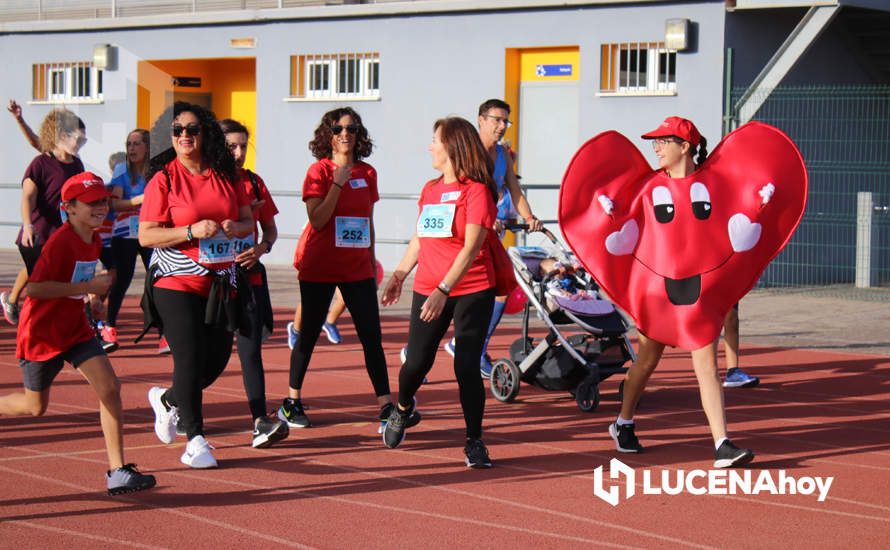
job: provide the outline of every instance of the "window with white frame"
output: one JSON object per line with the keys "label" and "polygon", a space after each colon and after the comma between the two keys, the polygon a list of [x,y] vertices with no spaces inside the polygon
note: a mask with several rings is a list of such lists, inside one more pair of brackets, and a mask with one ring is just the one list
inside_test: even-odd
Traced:
{"label": "window with white frame", "polygon": [[94,68],[91,62],[72,62],[68,63],[44,63],[32,65],[32,100],[37,101],[58,102],[99,101],[103,100],[103,70]]}
{"label": "window with white frame", "polygon": [[291,69],[290,98],[299,99],[378,99],[380,94],[379,53],[312,54],[296,55],[291,56]]}
{"label": "window with white frame", "polygon": [[605,93],[649,95],[653,94],[676,93],[676,71],[677,55],[676,51],[666,49],[663,42],[627,42],[629,43],[606,44],[601,45],[601,75],[600,92]]}

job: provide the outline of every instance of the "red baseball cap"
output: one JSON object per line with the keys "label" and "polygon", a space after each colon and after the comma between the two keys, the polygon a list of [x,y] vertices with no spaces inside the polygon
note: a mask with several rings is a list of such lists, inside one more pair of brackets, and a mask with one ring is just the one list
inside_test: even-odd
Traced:
{"label": "red baseball cap", "polygon": [[69,178],[64,184],[61,191],[61,200],[66,202],[75,199],[87,203],[96,201],[110,196],[102,178],[91,172],[83,172]]}
{"label": "red baseball cap", "polygon": [[641,136],[644,139],[653,139],[661,137],[675,136],[688,142],[694,147],[700,143],[701,136],[695,125],[690,120],[680,117],[672,116],[665,119],[663,123],[656,129]]}

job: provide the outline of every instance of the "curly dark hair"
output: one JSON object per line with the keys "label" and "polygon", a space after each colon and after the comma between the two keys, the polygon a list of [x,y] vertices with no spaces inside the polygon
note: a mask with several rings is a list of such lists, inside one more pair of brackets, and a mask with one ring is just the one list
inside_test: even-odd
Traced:
{"label": "curly dark hair", "polygon": [[[176,158],[176,153],[171,144],[171,130],[173,122],[179,115],[185,112],[191,112],[197,118],[202,129],[202,140],[201,153],[203,161],[221,178],[231,183],[237,181],[235,160],[226,145],[225,137],[213,112],[201,106],[181,101],[177,101],[160,115],[152,127],[150,139],[151,151],[151,159],[147,179],[150,180],[156,172],[160,171],[170,162]],[[160,149],[163,144],[168,147],[156,153],[156,148]]]}
{"label": "curly dark hair", "polygon": [[357,161],[371,156],[373,145],[358,113],[350,107],[343,107],[326,112],[315,130],[313,139],[309,144],[309,148],[315,158],[319,160],[331,157],[332,153],[331,143],[333,136],[332,127],[337,124],[342,116],[349,115],[358,126],[355,145],[353,152],[353,160]]}

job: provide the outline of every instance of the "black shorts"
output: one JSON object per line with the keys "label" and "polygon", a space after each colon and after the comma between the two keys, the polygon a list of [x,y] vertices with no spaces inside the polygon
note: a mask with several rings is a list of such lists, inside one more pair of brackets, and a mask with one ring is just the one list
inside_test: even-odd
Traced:
{"label": "black shorts", "polygon": [[18,246],[19,251],[25,265],[28,275],[31,275],[42,250],[43,244],[39,244],[32,247],[26,247],[20,244]]}
{"label": "black shorts", "polygon": [[37,392],[42,391],[49,388],[55,378],[63,367],[65,361],[70,362],[74,368],[78,368],[83,362],[100,355],[106,355],[96,338],[91,338],[76,345],[68,350],[56,356],[44,361],[29,361],[25,359],[20,359],[24,385],[26,389]]}

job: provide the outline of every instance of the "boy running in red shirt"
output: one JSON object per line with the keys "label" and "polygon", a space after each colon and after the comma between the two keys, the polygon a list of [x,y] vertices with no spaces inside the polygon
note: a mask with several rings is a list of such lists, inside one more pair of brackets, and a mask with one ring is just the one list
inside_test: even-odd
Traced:
{"label": "boy running in red shirt", "polygon": [[61,199],[69,220],[46,241],[32,274],[18,329],[16,354],[22,368],[25,391],[0,397],[0,415],[43,415],[49,403],[50,386],[66,361],[70,362],[88,381],[97,393],[100,403],[100,418],[110,466],[106,476],[108,495],[116,495],[155,487],[155,476],[139,473],[133,464],[123,464],[122,409],[119,382],[105,352],[97,340],[87,320],[83,305],[84,296],[89,295],[91,306],[99,306],[98,295],[106,294],[112,280],[108,274],[96,274],[96,267],[102,245],[101,238],[93,231],[101,225],[108,212],[108,193],[101,178],[90,172],[84,172],[68,179],[62,187]]}

